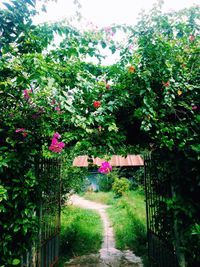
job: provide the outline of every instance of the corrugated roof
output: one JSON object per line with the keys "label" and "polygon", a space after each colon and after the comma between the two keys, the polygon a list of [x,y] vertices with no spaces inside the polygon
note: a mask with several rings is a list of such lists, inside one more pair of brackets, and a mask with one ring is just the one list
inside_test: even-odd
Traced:
{"label": "corrugated roof", "polygon": [[[127,157],[126,158],[121,156],[115,155],[113,155],[109,161],[110,165],[113,166],[143,166],[144,164],[144,162],[141,156],[139,155],[127,155]],[[84,155],[86,156],[79,156],[75,158],[73,162],[73,166],[82,167],[87,167],[88,165],[88,156]],[[96,157],[98,158],[93,158],[93,164],[99,166],[101,166],[101,163],[105,161],[105,159],[103,159]]]}

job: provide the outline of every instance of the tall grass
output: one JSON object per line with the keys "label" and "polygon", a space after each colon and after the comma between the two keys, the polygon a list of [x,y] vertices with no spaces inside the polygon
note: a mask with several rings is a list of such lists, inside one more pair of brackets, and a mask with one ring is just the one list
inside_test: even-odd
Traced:
{"label": "tall grass", "polygon": [[118,200],[112,207],[108,209],[109,216],[112,222],[115,234],[117,248],[122,250],[126,249],[130,249],[134,251],[137,255],[141,256],[146,254],[146,218],[145,213],[144,196],[140,193],[134,192],[130,192]]}
{"label": "tall grass", "polygon": [[99,215],[94,211],[79,208],[71,206],[67,206],[62,209],[61,216],[61,253],[62,257],[60,262],[58,266],[63,267],[65,261],[72,257],[82,255],[98,252],[101,246],[102,240],[103,226]]}

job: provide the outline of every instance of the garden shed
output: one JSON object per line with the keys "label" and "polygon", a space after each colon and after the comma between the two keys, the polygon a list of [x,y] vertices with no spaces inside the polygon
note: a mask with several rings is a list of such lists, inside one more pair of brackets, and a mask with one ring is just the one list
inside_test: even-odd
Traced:
{"label": "garden shed", "polygon": [[[113,155],[109,161],[110,165],[114,167],[123,167],[144,166],[144,162],[143,158],[139,155],[127,155],[127,157],[123,157],[118,155]],[[88,159],[89,157],[85,155],[81,156],[79,156],[75,158],[73,162],[73,166],[80,167],[88,167]],[[93,159],[93,164],[98,166],[102,165],[100,164],[106,160],[98,157],[94,158]]]}
{"label": "garden shed", "polygon": [[[112,155],[109,161],[109,162],[112,167],[121,168],[119,169],[123,170],[124,176],[133,182],[134,178],[135,171],[144,166],[144,162],[143,158],[139,155],[127,155],[127,157],[125,157],[117,155]],[[97,167],[95,166],[101,166],[102,162],[106,161],[107,160],[98,157],[94,158],[92,158],[94,167],[90,167],[88,161],[89,157],[86,155],[82,155],[84,156],[79,156],[75,158],[73,162],[73,166],[80,167],[89,167],[90,169],[89,174],[87,178],[89,182],[88,186],[86,186],[87,190],[89,188],[94,191],[98,191],[99,190],[98,181],[97,183],[98,177],[99,175],[103,175],[97,171]]]}

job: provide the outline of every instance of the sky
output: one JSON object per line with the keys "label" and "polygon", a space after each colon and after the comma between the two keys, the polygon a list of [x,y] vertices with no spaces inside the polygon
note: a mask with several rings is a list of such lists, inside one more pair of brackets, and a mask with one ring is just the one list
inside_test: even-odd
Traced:
{"label": "sky", "polygon": [[[79,0],[82,6],[81,11],[82,16],[86,18],[90,22],[94,24],[99,27],[103,27],[108,26],[114,23],[119,24],[126,24],[133,25],[136,23],[139,12],[143,9],[148,10],[152,8],[156,0]],[[73,0],[57,0],[57,3],[49,3],[47,7],[47,13],[36,18],[36,23],[47,21],[57,21],[66,17],[70,18],[69,17],[74,14],[74,9]],[[191,6],[194,4],[200,5],[200,0],[165,0],[164,2],[163,11],[176,10]]]}
{"label": "sky", "polygon": [[[153,4],[158,1],[154,0],[78,0],[81,5],[80,13],[85,20],[80,24],[74,23],[74,27],[83,28],[87,27],[91,28],[90,24],[98,28],[107,27],[113,24],[120,24],[135,25],[137,21],[138,15],[142,9],[147,11],[153,8]],[[76,14],[77,7],[72,3],[77,0],[54,0],[53,2],[49,2],[46,6],[47,11],[46,13],[42,13],[33,19],[34,23],[53,22],[61,20],[66,18],[68,19]],[[164,0],[163,12],[174,10],[179,10],[184,8],[189,7],[195,4],[200,6],[200,0]],[[108,50],[104,50],[104,54],[109,56],[104,61],[105,65],[109,64],[113,64],[119,57],[119,53],[115,53],[113,56]],[[0,7],[2,7],[2,2],[7,2],[11,0],[0,0]]]}

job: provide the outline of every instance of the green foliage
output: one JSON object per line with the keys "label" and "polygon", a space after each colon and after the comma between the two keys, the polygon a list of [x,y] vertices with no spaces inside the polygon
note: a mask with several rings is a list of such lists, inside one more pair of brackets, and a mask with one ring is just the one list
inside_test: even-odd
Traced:
{"label": "green foliage", "polygon": [[124,193],[128,191],[130,186],[130,182],[126,178],[122,177],[123,178],[116,178],[114,181],[113,186],[112,184],[112,189],[115,194],[117,197],[121,197]]}
{"label": "green foliage", "polygon": [[111,190],[112,189],[112,185],[115,179],[116,178],[118,177],[118,173],[117,170],[114,170],[110,172],[109,173],[104,175],[100,174],[97,176],[97,183],[99,187],[99,189],[100,191],[107,192]]}
{"label": "green foliage", "polygon": [[61,250],[63,257],[69,258],[73,256],[83,255],[85,254],[96,253],[100,249],[102,240],[102,234],[103,228],[101,220],[99,216],[96,212],[89,210],[82,209],[68,206],[69,207],[63,207],[61,215]]}
{"label": "green foliage", "polygon": [[[63,22],[47,25],[33,25],[32,16],[36,13],[34,0],[19,0],[6,3],[6,8],[0,11],[0,31],[1,35],[0,48],[0,165],[1,180],[0,195],[0,208],[1,212],[0,231],[2,235],[0,242],[0,265],[9,266],[16,262],[31,244],[38,229],[34,211],[37,202],[38,182],[34,174],[34,158],[42,155],[46,157],[61,157],[50,152],[48,148],[53,134],[59,132],[67,147],[65,157],[69,156],[63,182],[63,194],[73,187],[78,189],[82,179],[79,170],[70,168],[73,159],[69,152],[73,147],[73,156],[86,154],[96,156],[113,154],[120,150],[125,155],[129,150],[126,145],[138,145],[141,149],[154,151],[167,165],[158,164],[158,170],[163,176],[172,181],[176,197],[167,201],[168,209],[176,216],[181,244],[187,255],[190,255],[187,245],[195,225],[199,223],[199,211],[198,192],[200,183],[199,168],[200,153],[199,140],[200,107],[199,102],[199,6],[177,12],[162,14],[159,4],[148,14],[142,14],[136,27],[115,26],[97,31],[81,32]],[[98,46],[107,47],[114,53],[116,48],[120,49],[121,59],[116,65],[105,67],[85,62],[88,56],[94,56],[101,62],[101,57]],[[126,31],[129,37],[126,45],[115,44],[111,37],[118,30]],[[62,37],[58,45],[54,45],[57,34]],[[187,266],[192,266],[194,256],[187,256],[191,261]],[[94,101],[99,101],[101,105],[97,108],[93,105]],[[29,98],[25,97],[24,90],[28,90]],[[15,131],[23,128],[25,134]]]}

